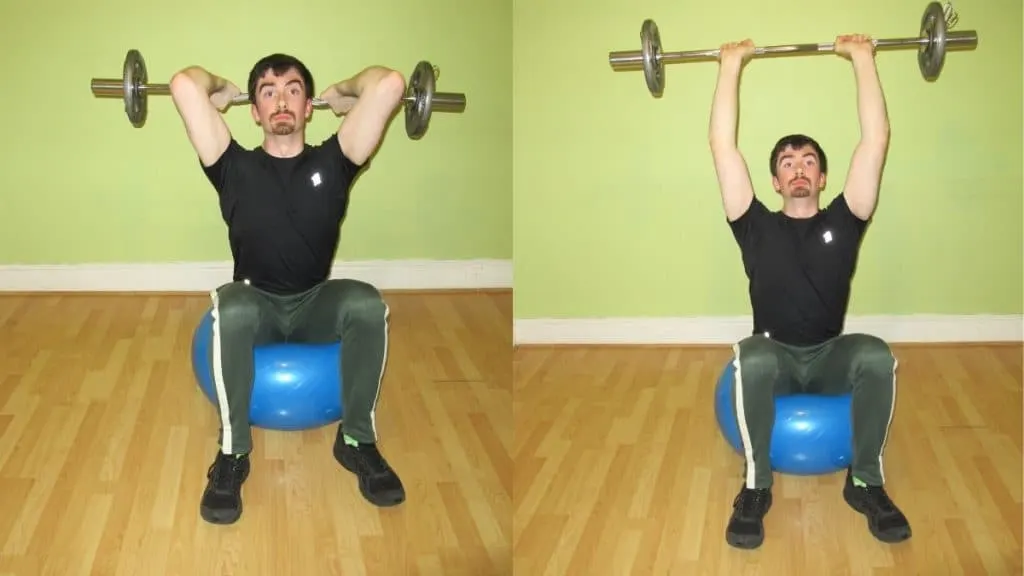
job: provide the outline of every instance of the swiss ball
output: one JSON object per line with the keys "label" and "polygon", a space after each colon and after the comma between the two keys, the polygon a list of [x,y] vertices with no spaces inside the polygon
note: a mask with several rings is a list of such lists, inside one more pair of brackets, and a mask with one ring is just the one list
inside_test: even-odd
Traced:
{"label": "swiss ball", "polygon": [[[775,419],[772,432],[769,459],[773,470],[790,475],[822,475],[845,469],[850,465],[852,457],[851,395],[794,394],[779,396],[774,399]],[[727,442],[737,453],[744,454],[736,418],[734,365],[731,359],[726,365],[717,383],[715,394],[716,417],[720,431]]]}
{"label": "swiss ball", "polygon": [[[268,429],[290,431],[316,428],[339,421],[342,416],[340,362],[341,343],[316,344],[296,343],[282,343],[255,347],[254,352],[254,378],[249,417],[252,426]],[[218,407],[211,364],[212,324],[212,311],[208,310],[194,330],[191,351],[193,372],[201,390],[214,407]]]}

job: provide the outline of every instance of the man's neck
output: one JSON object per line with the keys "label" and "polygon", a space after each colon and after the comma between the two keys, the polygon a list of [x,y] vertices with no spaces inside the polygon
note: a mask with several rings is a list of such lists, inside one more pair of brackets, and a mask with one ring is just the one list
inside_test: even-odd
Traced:
{"label": "man's neck", "polygon": [[792,198],[784,200],[782,212],[788,217],[796,219],[804,219],[813,217],[820,211],[817,198],[807,197],[809,198]]}
{"label": "man's neck", "polygon": [[267,154],[273,157],[284,158],[291,158],[299,155],[305,149],[305,142],[304,135],[300,133],[295,133],[286,136],[266,135],[262,147]]}

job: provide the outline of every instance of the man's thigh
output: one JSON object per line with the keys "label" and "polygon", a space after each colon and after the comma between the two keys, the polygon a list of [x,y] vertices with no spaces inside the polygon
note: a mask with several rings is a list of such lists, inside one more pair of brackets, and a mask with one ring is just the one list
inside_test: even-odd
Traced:
{"label": "man's thigh", "polygon": [[841,335],[824,344],[815,356],[809,360],[808,371],[808,391],[812,393],[831,394],[846,394],[851,392],[859,372],[880,363],[890,370],[895,361],[892,352],[887,343],[877,337],[865,334],[853,333]]}
{"label": "man's thigh", "polygon": [[346,325],[366,319],[373,321],[379,317],[386,320],[387,308],[380,292],[372,285],[358,280],[348,279],[333,279],[325,282],[319,287],[311,292],[308,298],[297,307],[289,340],[298,342],[319,343],[337,342],[343,335]]}

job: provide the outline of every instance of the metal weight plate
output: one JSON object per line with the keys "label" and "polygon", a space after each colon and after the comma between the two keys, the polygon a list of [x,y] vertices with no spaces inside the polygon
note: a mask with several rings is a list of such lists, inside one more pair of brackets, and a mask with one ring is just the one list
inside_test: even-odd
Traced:
{"label": "metal weight plate", "polygon": [[408,82],[407,95],[413,98],[412,102],[407,103],[405,107],[405,122],[407,134],[411,139],[419,139],[426,131],[431,116],[433,96],[435,92],[436,79],[434,67],[428,61],[420,61],[416,66]]}
{"label": "metal weight plate", "polygon": [[139,50],[131,49],[127,53],[124,63],[123,77],[124,85],[124,101],[126,115],[133,126],[140,127],[144,124],[147,112],[147,99],[140,86],[146,84],[148,80],[145,62]]}
{"label": "metal weight plate", "polygon": [[921,20],[921,36],[929,39],[928,44],[920,47],[918,53],[918,59],[919,67],[923,77],[928,81],[933,81],[938,77],[943,67],[946,49],[947,27],[945,12],[940,3],[933,1],[927,5]]}
{"label": "metal weight plate", "polygon": [[660,58],[662,52],[659,29],[653,19],[647,19],[642,22],[641,33],[641,47],[645,80],[649,91],[656,96],[660,95],[664,89],[664,66]]}

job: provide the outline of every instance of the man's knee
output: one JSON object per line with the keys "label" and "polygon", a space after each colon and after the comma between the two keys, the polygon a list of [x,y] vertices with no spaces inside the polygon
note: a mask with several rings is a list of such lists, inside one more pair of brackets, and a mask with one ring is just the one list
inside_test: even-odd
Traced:
{"label": "man's knee", "polygon": [[743,340],[736,346],[736,357],[734,361],[737,382],[741,384],[746,391],[758,389],[772,390],[780,370],[780,362],[777,344],[763,335],[754,335]]}
{"label": "man's knee", "polygon": [[890,346],[881,338],[866,334],[851,334],[846,337],[852,340],[850,344],[853,350],[852,357],[852,369],[854,374],[860,373],[890,377],[896,368],[897,362]]}
{"label": "man's knee", "polygon": [[346,279],[330,282],[336,282],[335,287],[338,292],[340,299],[339,307],[342,311],[342,317],[348,321],[377,323],[382,323],[387,319],[388,308],[380,291],[372,285],[362,281]]}
{"label": "man's knee", "polygon": [[260,303],[260,295],[250,286],[242,282],[234,282],[221,287],[217,291],[214,303],[214,319],[218,323],[220,331],[229,331],[233,333],[254,333],[259,329],[261,308]]}

